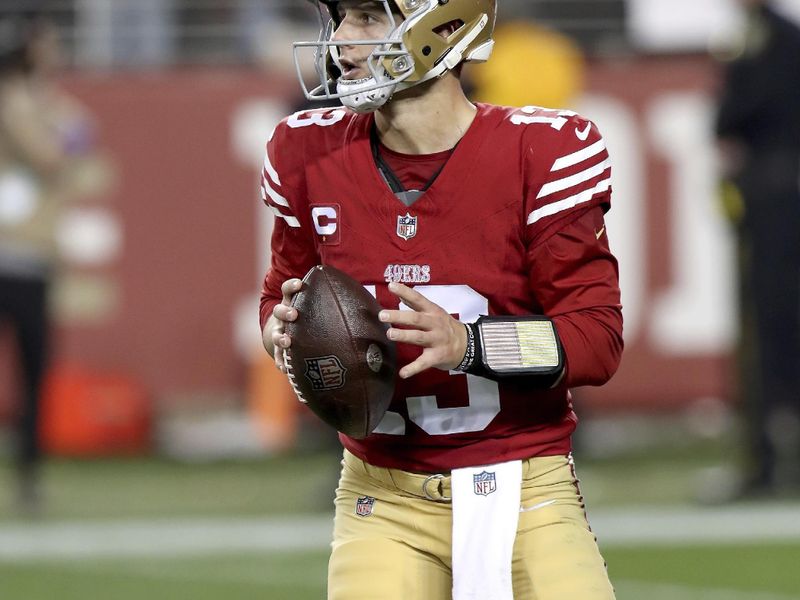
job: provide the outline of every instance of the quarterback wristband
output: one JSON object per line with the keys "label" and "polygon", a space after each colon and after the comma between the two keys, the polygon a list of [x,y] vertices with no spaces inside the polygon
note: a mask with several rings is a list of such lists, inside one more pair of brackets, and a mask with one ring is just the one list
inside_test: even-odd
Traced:
{"label": "quarterback wristband", "polygon": [[494,379],[502,379],[512,377],[535,377],[543,387],[553,387],[560,379],[564,370],[564,352],[555,325],[551,319],[540,315],[531,316],[508,316],[480,317],[477,322],[470,324],[475,340],[475,359],[466,372]]}
{"label": "quarterback wristband", "polygon": [[475,331],[471,325],[472,324],[464,324],[467,335],[467,344],[464,356],[460,364],[454,369],[457,371],[468,372],[474,363],[476,355]]}

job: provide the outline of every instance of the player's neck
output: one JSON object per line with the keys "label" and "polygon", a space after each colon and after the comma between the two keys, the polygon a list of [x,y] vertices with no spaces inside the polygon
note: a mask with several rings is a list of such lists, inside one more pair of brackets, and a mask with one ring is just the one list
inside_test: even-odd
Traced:
{"label": "player's neck", "polygon": [[[466,97],[457,78],[450,75],[434,82],[419,93],[406,93],[396,96],[384,107],[376,113],[376,124],[380,140],[387,147],[397,152],[408,154],[431,154],[453,148],[464,135],[475,117],[477,109]],[[407,91],[414,92],[414,88]]]}

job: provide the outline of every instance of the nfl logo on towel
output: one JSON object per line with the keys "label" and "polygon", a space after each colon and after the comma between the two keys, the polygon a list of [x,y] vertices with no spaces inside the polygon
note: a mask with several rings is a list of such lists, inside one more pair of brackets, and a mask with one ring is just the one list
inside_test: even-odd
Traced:
{"label": "nfl logo on towel", "polygon": [[357,498],[355,511],[358,516],[365,517],[369,516],[372,514],[375,501],[375,498],[367,496],[363,496]]}
{"label": "nfl logo on towel", "polygon": [[407,240],[415,236],[417,231],[417,216],[412,216],[407,212],[405,216],[398,216],[397,221],[397,235],[405,240]]}
{"label": "nfl logo on towel", "polygon": [[496,491],[496,476],[494,472],[483,471],[483,472],[473,475],[474,489],[474,494],[486,496]]}

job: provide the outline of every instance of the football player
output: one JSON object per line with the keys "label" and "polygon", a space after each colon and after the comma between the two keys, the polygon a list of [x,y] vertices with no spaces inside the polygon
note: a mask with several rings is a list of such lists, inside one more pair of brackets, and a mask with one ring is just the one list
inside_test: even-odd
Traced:
{"label": "football player", "polygon": [[308,52],[320,78],[312,84],[300,80],[308,99],[340,99],[342,107],[298,112],[280,123],[268,141],[261,195],[275,216],[271,265],[264,281],[260,315],[265,346],[284,370],[283,351],[292,344],[283,326],[298,317],[290,302],[309,268],[321,262],[342,269],[365,285],[384,306],[380,318],[390,325],[387,336],[398,343],[399,371],[392,405],[375,431],[362,441],[340,435],[345,457],[335,503],[334,537],[329,567],[328,598],[339,600],[481,598],[606,600],[615,596],[587,520],[571,454],[571,435],[576,426],[569,388],[604,384],[617,369],[623,345],[617,262],[609,249],[604,213],[610,208],[610,164],[605,144],[595,124],[572,112],[529,106],[516,108],[470,103],[460,82],[462,64],[490,58],[496,0],[316,0],[322,27],[319,41],[295,43],[296,62]]}

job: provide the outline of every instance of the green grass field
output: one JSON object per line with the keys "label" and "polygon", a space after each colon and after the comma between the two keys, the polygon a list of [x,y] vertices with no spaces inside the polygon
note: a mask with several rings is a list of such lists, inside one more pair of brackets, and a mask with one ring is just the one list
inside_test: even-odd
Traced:
{"label": "green grass field", "polygon": [[[9,465],[0,463],[0,600],[101,600],[320,599],[325,597],[326,530],[338,460],[334,453],[310,453],[276,459],[190,464],[158,459],[50,461],[45,468],[45,504],[39,516],[23,516],[14,511],[13,478]],[[704,541],[695,537],[685,543],[600,539],[619,600],[800,600],[800,539],[765,535],[763,540]],[[720,465],[727,452],[699,448],[626,455],[625,459],[578,461],[591,515],[648,509],[659,515],[660,507],[692,507],[695,484],[703,470]],[[238,523],[238,537],[247,537],[247,525],[265,526],[264,542],[276,526],[281,532],[270,546],[248,547],[218,534]],[[187,542],[170,548],[172,525],[189,527]],[[796,515],[800,523],[800,500],[789,498],[780,503],[784,514]],[[199,544],[193,546],[191,532],[207,522],[211,528]],[[750,505],[746,515],[769,513],[773,505]],[[313,540],[299,525],[307,523],[317,530]],[[138,541],[125,533],[141,531],[144,536]]]}

